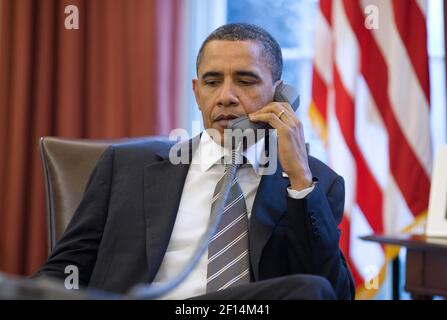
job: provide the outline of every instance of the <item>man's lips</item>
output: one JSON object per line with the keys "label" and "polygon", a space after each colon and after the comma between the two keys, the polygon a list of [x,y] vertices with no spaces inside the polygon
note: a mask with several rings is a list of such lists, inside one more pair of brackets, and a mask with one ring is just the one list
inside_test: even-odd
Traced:
{"label": "man's lips", "polygon": [[214,122],[218,124],[219,126],[224,127],[228,127],[228,122],[239,117],[240,116],[236,115],[230,114],[232,115],[219,115],[219,116],[215,118]]}
{"label": "man's lips", "polygon": [[230,114],[228,115],[220,115],[215,118],[214,121],[226,120],[230,120],[235,119],[239,117],[238,115]]}

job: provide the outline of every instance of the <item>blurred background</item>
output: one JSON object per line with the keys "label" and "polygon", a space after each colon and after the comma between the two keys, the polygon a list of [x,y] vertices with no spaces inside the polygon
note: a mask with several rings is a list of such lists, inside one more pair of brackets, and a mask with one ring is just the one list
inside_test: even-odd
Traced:
{"label": "blurred background", "polygon": [[[301,105],[297,113],[304,125],[306,139],[310,144],[310,153],[324,161],[346,179],[346,201],[341,245],[356,280],[358,298],[390,299],[391,288],[386,274],[392,260],[404,256],[405,252],[362,241],[358,237],[365,234],[423,230],[428,204],[433,156],[436,151],[447,139],[445,40],[446,9],[442,0],[377,0],[373,1],[339,0],[0,0],[0,271],[18,275],[32,275],[48,256],[45,209],[45,191],[38,142],[41,136],[99,139],[169,134],[172,129],[183,128],[190,132],[202,121],[192,90],[191,79],[196,77],[195,60],[199,47],[207,35],[220,25],[231,22],[249,22],[263,27],[277,39],[283,50],[284,64],[283,79],[300,90]],[[78,9],[78,28],[67,29],[67,19],[74,11],[65,11],[68,5]],[[380,277],[380,288],[365,289],[365,280]],[[409,297],[401,288],[401,298]]]}

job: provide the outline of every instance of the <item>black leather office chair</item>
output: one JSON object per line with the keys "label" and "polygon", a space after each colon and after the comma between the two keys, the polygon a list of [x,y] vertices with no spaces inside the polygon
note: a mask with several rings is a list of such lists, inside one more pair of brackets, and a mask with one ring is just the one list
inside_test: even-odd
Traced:
{"label": "black leather office chair", "polygon": [[46,192],[46,205],[48,240],[49,252],[51,252],[58,240],[59,240],[81,200],[88,180],[100,156],[109,145],[113,144],[128,143],[134,141],[138,141],[156,139],[160,137],[131,138],[114,140],[69,139],[50,137],[44,137],[40,139],[40,151],[43,164]]}

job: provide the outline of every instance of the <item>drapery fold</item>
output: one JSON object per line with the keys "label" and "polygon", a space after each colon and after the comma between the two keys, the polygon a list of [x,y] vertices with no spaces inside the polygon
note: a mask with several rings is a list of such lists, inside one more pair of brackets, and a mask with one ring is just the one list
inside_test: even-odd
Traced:
{"label": "drapery fold", "polygon": [[[178,36],[181,25],[181,1],[167,0],[0,0],[0,202],[0,271],[16,274],[32,274],[47,256],[44,186],[37,140],[42,136],[55,136],[77,138],[114,138],[166,134],[177,126],[178,102],[178,86],[165,87],[167,82],[177,83],[180,46]],[[67,5],[75,5],[79,10],[79,29],[66,30],[64,23],[67,15],[64,11]],[[167,74],[169,78],[163,82],[159,80]]]}

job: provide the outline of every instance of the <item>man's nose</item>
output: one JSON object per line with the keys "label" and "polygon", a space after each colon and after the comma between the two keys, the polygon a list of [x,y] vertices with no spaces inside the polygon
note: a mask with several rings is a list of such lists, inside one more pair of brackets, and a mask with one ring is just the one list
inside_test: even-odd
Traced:
{"label": "man's nose", "polygon": [[235,89],[232,83],[228,81],[224,82],[220,89],[220,90],[217,102],[218,106],[222,107],[226,107],[235,106],[239,104],[239,99],[235,91]]}

